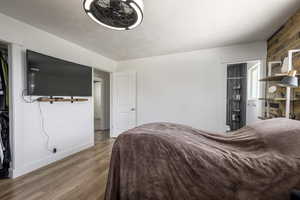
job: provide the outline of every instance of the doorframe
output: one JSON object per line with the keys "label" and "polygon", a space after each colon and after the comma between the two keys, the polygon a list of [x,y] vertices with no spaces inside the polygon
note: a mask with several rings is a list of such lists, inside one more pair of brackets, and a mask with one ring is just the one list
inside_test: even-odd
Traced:
{"label": "doorframe", "polygon": [[[257,63],[249,68],[247,68],[247,85],[248,83],[247,92],[247,100],[258,100],[259,96],[257,99],[253,99],[249,97],[249,95],[251,91],[252,87],[250,86],[252,79],[251,80],[251,75],[248,73],[251,71],[255,68],[257,67],[258,69],[258,81],[262,78],[261,67],[261,61],[257,61]],[[257,93],[258,97],[260,94],[259,94],[262,88],[261,89],[261,84],[258,84],[258,95]],[[255,62],[254,60],[253,62]]]}
{"label": "doorframe", "polygon": [[[225,99],[223,103],[225,109],[224,110],[224,114],[222,118],[223,123],[224,127],[224,131],[227,130],[226,121],[226,97],[227,79],[227,70],[226,70],[228,65],[233,64],[247,63],[253,61],[260,61],[260,68],[261,68],[260,72],[260,76],[262,77],[266,76],[267,68],[267,61],[266,57],[252,57],[248,58],[243,58],[230,60],[230,59],[225,61],[221,61],[221,66],[222,64],[225,73],[224,74],[223,80],[224,84],[224,93]],[[265,84],[264,82],[260,82],[260,88],[261,88],[259,96],[262,97],[264,97],[266,91],[262,88],[265,88]],[[259,105],[261,108],[259,115],[260,114],[262,115],[265,111],[265,109],[264,102],[259,102]]]}
{"label": "doorframe", "polygon": [[116,72],[111,72],[110,75],[110,131],[109,136],[112,137],[114,130],[114,125],[113,127],[114,123],[114,93],[113,95],[114,89],[113,90],[114,86],[114,79],[113,81],[114,77],[114,73]]}
{"label": "doorframe", "polygon": [[[247,66],[247,109],[245,110],[248,110],[249,103],[253,103],[255,100],[257,104],[256,105],[257,113],[258,115],[256,120],[258,121],[259,120],[258,118],[263,112],[263,104],[261,104],[265,102],[260,102],[259,99],[261,97],[263,88],[261,83],[259,80],[263,77],[262,68],[262,64],[261,60],[258,60],[254,61],[247,61],[250,62],[256,62],[256,64],[255,64],[249,68]],[[257,79],[258,79],[257,97],[256,99],[251,97],[250,95],[252,91],[252,78],[250,73],[251,73],[253,69],[254,69],[257,68],[258,70],[258,75]],[[246,125],[249,125],[249,116],[247,111],[246,114]]]}
{"label": "doorframe", "polygon": [[[102,78],[94,77],[93,84],[93,100],[94,110],[93,108],[94,114],[94,131],[98,131],[95,128],[95,101],[95,83],[100,82],[101,84],[101,120],[102,118],[101,123],[102,123],[103,118],[107,118],[105,116],[106,113],[104,111],[103,106],[104,108],[103,101],[103,91],[104,93],[103,89],[105,89],[104,80]],[[102,125],[99,126],[102,127]],[[105,120],[106,122],[106,119]]]}
{"label": "doorframe", "polygon": [[[112,80],[113,76],[112,76],[114,72],[108,71],[101,69],[93,67],[92,68],[93,72],[92,79],[92,105],[93,109],[92,116],[93,131],[95,131],[95,127],[94,118],[95,118],[94,113],[94,81],[98,81],[96,80],[95,79],[95,70],[96,70],[108,73],[109,75],[109,84],[110,82],[109,89],[110,93],[109,112],[110,117],[109,118],[110,123],[109,124],[110,131],[109,132],[109,137],[111,137],[112,133],[112,129],[111,129],[113,122],[113,116],[112,118],[113,112],[113,93],[112,95],[113,88],[113,84],[112,86],[113,81]],[[93,142],[95,138],[94,139],[95,134],[93,134]],[[104,82],[103,78],[102,80],[102,84]]]}

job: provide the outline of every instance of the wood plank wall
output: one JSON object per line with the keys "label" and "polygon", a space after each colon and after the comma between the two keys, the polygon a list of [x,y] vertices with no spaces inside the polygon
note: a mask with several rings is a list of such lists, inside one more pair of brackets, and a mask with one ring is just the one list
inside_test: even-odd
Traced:
{"label": "wood plank wall", "polygon": [[[288,50],[295,49],[299,49],[300,47],[300,9],[273,35],[268,41],[268,61],[272,61],[283,60],[288,54]],[[294,63],[294,67],[299,70],[300,70],[300,54],[299,54],[295,56]]]}
{"label": "wood plank wall", "polygon": [[[292,49],[300,49],[300,8],[293,16],[289,18],[287,22],[272,36],[270,38],[267,43],[268,49],[268,53],[267,62],[274,61],[283,61],[288,55],[288,51]],[[300,120],[300,102],[293,102],[291,106],[291,111],[296,115],[296,119]],[[294,58],[293,63],[294,68],[300,73],[300,52],[299,54],[295,54]],[[280,113],[284,113],[285,106],[283,102],[280,106]],[[276,73],[280,73],[281,66],[277,66],[274,71]],[[300,93],[300,89],[295,89],[293,93],[294,97],[296,93]],[[277,92],[281,92],[284,90],[282,89]],[[269,84],[268,87],[273,84]]]}

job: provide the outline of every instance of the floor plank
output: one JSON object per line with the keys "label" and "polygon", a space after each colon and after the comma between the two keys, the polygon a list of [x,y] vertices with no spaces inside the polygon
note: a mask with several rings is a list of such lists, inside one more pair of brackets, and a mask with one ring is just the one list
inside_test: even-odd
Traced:
{"label": "floor plank", "polygon": [[103,200],[105,189],[112,146],[113,146],[114,140],[110,139],[96,141],[96,145],[91,148],[50,165],[31,173],[13,180],[0,180],[0,199],[3,200]]}
{"label": "floor plank", "polygon": [[106,140],[110,138],[110,131],[108,130],[97,130],[99,131],[95,131],[95,142]]}

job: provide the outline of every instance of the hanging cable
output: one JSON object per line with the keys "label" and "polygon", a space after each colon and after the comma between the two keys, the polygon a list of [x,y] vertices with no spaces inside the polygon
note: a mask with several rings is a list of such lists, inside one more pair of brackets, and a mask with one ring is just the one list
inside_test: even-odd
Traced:
{"label": "hanging cable", "polygon": [[52,153],[53,152],[52,149],[51,150],[49,143],[50,145],[50,137],[45,128],[45,121],[43,113],[41,107],[40,102],[38,102],[39,111],[41,119],[41,122],[42,132],[46,138],[46,147],[48,151]]}
{"label": "hanging cable", "polygon": [[43,135],[46,139],[46,147],[47,151],[51,152],[51,153],[53,152],[51,148],[50,147],[50,137],[45,128],[45,121],[41,106],[39,101],[37,100],[40,98],[32,99],[32,96],[29,96],[29,99],[26,98],[25,93],[27,90],[28,89],[24,89],[22,92],[21,96],[24,102],[30,104],[36,102],[38,102],[39,114],[40,114],[41,122],[41,126]]}

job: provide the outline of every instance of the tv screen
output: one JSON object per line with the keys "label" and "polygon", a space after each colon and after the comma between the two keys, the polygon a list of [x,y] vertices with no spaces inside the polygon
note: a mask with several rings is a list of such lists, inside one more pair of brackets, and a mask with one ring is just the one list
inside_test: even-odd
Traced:
{"label": "tv screen", "polygon": [[26,55],[27,59],[27,94],[35,96],[92,96],[92,68],[48,56],[33,51],[27,50],[27,51]]}

